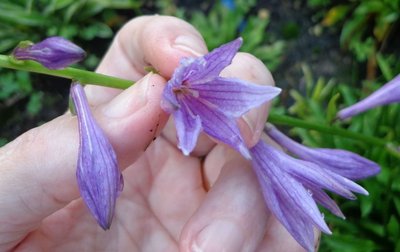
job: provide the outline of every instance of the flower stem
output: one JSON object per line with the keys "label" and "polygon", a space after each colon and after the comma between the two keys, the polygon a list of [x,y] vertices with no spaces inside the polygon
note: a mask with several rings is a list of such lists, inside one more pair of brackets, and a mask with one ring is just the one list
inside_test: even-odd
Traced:
{"label": "flower stem", "polygon": [[[12,69],[38,73],[70,79],[74,81],[78,81],[83,84],[90,84],[121,89],[125,89],[134,84],[133,81],[105,75],[89,71],[69,67],[61,70],[50,70],[38,63],[30,60],[22,61],[16,61],[9,56],[0,54],[0,67],[8,68]],[[331,134],[362,141],[366,143],[388,147],[390,143],[383,139],[365,135],[333,126],[329,126],[317,124],[288,116],[271,113],[269,116],[269,121],[275,124],[286,125],[319,131],[320,132]]]}
{"label": "flower stem", "polygon": [[78,81],[83,84],[90,84],[121,89],[125,89],[134,84],[134,82],[129,80],[122,79],[93,72],[74,68],[69,67],[61,70],[51,70],[46,68],[40,64],[36,62],[28,60],[26,61],[17,61],[13,60],[10,56],[4,55],[0,55],[0,67],[8,68],[44,74],[60,77],[67,78],[76,81]]}
{"label": "flower stem", "polygon": [[313,130],[320,132],[344,137],[365,142],[365,143],[382,146],[388,146],[389,142],[383,139],[354,132],[334,126],[328,126],[314,123],[295,118],[289,116],[272,113],[271,112],[268,118],[268,121],[274,124],[286,125],[290,126],[303,128]]}

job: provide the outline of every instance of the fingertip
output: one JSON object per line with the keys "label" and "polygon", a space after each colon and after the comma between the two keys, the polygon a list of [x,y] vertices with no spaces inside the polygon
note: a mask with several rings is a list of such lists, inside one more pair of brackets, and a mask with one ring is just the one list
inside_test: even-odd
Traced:
{"label": "fingertip", "polygon": [[[268,86],[275,86],[275,83],[270,72],[264,64],[264,63],[254,56],[248,53],[240,52],[234,57],[231,65],[222,71],[221,75],[225,77],[232,77],[242,79],[250,82],[256,84]],[[254,146],[259,140],[263,131],[264,125],[267,119],[270,106],[270,102],[266,102],[258,107],[254,108],[249,111],[238,120],[238,125],[246,145],[250,148]]]}
{"label": "fingertip", "polygon": [[146,55],[145,61],[157,69],[161,75],[170,78],[179,64],[181,59],[185,57],[197,57],[207,53],[207,47],[201,35],[193,26],[182,20],[174,17],[166,16],[153,16],[153,20],[149,24],[147,35],[145,36],[149,38],[141,41]]}
{"label": "fingertip", "polygon": [[136,160],[151,143],[158,136],[168,120],[168,114],[161,109],[160,104],[162,94],[166,81],[163,77],[157,74],[150,73],[140,80],[133,86],[125,90],[110,101],[96,110],[96,113],[100,123],[109,137],[111,142],[115,148],[118,155],[119,161],[122,167]]}
{"label": "fingertip", "polygon": [[167,16],[154,15],[152,16],[143,16],[132,20],[121,29],[118,35],[119,43],[129,60],[133,64],[137,71],[144,71],[143,67],[150,65],[157,69],[161,75],[167,78],[171,77],[181,58],[184,57],[197,57],[207,53],[207,47],[200,33],[192,26],[188,23],[175,17]]}

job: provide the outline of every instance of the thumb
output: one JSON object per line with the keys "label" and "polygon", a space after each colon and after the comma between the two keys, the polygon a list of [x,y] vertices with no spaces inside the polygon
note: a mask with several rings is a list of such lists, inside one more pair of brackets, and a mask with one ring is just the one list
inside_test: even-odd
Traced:
{"label": "thumb", "polygon": [[[79,197],[79,193],[75,176],[79,142],[77,117],[67,113],[37,128],[30,130],[12,142],[0,149],[0,224],[2,228],[0,235],[0,251],[4,251],[16,245],[25,235],[39,226],[42,219],[63,207],[73,200]],[[165,81],[160,75],[149,74],[134,85],[115,97],[108,103],[93,109],[94,116],[115,148],[121,169],[136,160],[153,140],[165,124],[167,116],[161,109],[159,105]]]}

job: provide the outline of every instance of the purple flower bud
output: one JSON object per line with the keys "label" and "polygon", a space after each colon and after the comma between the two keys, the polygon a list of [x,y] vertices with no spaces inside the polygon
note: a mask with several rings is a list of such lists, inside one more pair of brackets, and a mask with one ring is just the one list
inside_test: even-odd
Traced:
{"label": "purple flower bud", "polygon": [[123,180],[122,175],[118,167],[115,151],[102,130],[96,122],[92,115],[82,86],[78,83],[73,83],[71,87],[71,93],[78,119],[80,139],[79,155],[76,175],[81,196],[94,217],[102,228],[106,230],[110,227],[114,213],[115,206],[117,197],[122,190],[123,186]]}
{"label": "purple flower bud", "polygon": [[351,117],[368,110],[382,105],[386,105],[391,103],[400,102],[400,75],[397,75],[395,78],[377,90],[367,97],[351,106],[341,110],[338,112],[337,117],[342,120]]}
{"label": "purple flower bud", "polygon": [[378,174],[380,170],[379,165],[355,153],[346,150],[322,148],[312,148],[304,146],[294,141],[282,133],[272,125],[268,124],[265,130],[270,137],[285,149],[299,158],[305,160],[315,163],[321,167],[329,170],[333,172],[349,179],[357,180]]}
{"label": "purple flower bud", "polygon": [[32,60],[38,62],[47,68],[52,69],[61,69],[80,61],[85,58],[86,54],[84,50],[79,47],[71,42],[61,37],[50,37],[38,43],[31,45],[22,45],[18,46],[14,49],[13,54],[14,58],[18,60]]}

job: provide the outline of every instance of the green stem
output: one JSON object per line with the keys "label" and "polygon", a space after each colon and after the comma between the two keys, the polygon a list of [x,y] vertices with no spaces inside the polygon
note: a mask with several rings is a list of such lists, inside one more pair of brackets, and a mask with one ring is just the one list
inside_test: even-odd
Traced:
{"label": "green stem", "polygon": [[306,121],[288,116],[271,113],[268,118],[268,121],[274,124],[286,125],[296,127],[319,131],[319,132],[331,134],[340,136],[356,140],[359,140],[369,144],[377,145],[382,146],[387,146],[389,141],[379,138],[373,137],[343,129],[338,127],[332,126],[328,126]]}
{"label": "green stem", "polygon": [[40,64],[36,62],[28,60],[26,61],[17,61],[13,60],[10,56],[4,55],[0,55],[0,67],[8,68],[44,74],[60,77],[67,78],[72,80],[81,82],[83,84],[90,84],[121,89],[125,89],[134,84],[134,82],[129,80],[122,79],[97,73],[89,71],[73,68],[67,68],[60,70],[51,70],[46,68]]}
{"label": "green stem", "polygon": [[[121,89],[125,89],[134,84],[133,81],[118,78],[84,70],[73,68],[67,68],[60,70],[51,70],[34,61],[15,61],[10,56],[4,55],[0,55],[0,67],[8,68],[50,75],[60,77],[67,78],[72,80],[81,82],[83,84],[90,84]],[[291,126],[314,130],[325,133],[342,136],[348,138],[362,141],[371,144],[383,146],[388,146],[388,142],[382,139],[353,132],[333,126],[327,126],[305,121],[288,116],[271,113],[269,116],[269,120],[271,123]]]}

